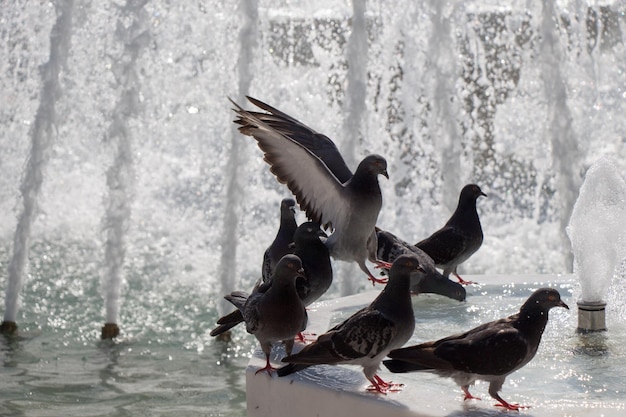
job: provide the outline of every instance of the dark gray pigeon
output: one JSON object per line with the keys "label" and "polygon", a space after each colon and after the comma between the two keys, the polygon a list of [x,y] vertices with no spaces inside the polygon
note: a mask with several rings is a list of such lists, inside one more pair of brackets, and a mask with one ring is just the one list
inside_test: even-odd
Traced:
{"label": "dark gray pigeon", "polygon": [[[328,289],[332,283],[333,273],[328,249],[321,239],[326,239],[326,234],[321,230],[319,225],[313,222],[306,222],[298,226],[292,237],[291,251],[301,259],[304,275],[296,278],[296,290],[305,307],[311,304],[322,296]],[[210,336],[217,336],[244,321],[243,315],[240,310],[236,310],[222,317],[217,321],[218,327],[212,330]],[[267,279],[260,279],[254,287],[253,292],[257,291],[260,286],[271,284],[271,276]]]}
{"label": "dark gray pigeon", "polygon": [[242,134],[254,137],[264,154],[264,159],[270,166],[270,170],[277,178],[279,182],[286,184],[295,196],[300,206],[311,220],[327,227],[332,227],[333,231],[326,243],[333,258],[345,261],[355,261],[373,282],[385,282],[374,277],[365,264],[368,259],[380,266],[390,266],[376,258],[376,235],[374,229],[382,204],[382,195],[378,181],[378,174],[388,178],[386,159],[379,155],[370,155],[361,161],[354,174],[343,182],[323,160],[301,143],[302,137],[313,137],[329,139],[316,133],[311,129],[289,116],[258,100],[248,97],[250,101],[267,112],[253,112],[245,110],[233,102],[236,107],[235,111],[239,116],[235,123],[241,125],[239,129]]}
{"label": "dark gray pigeon", "polygon": [[391,372],[398,373],[417,371],[430,371],[444,377],[451,377],[461,388],[465,395],[464,399],[478,399],[469,393],[469,387],[477,380],[489,381],[489,394],[500,403],[497,405],[514,411],[526,407],[506,402],[498,394],[507,376],[527,364],[535,356],[548,319],[548,313],[551,308],[559,306],[570,309],[562,300],[558,291],[551,288],[543,288],[534,292],[522,306],[519,313],[499,320],[483,324],[464,333],[454,335],[435,341],[391,351],[388,356],[393,359],[382,362]]}
{"label": "dark gray pigeon", "polygon": [[415,324],[410,292],[410,275],[420,268],[418,259],[413,255],[401,255],[390,268],[388,284],[370,305],[360,310],[341,323],[322,335],[314,342],[304,347],[299,353],[285,357],[281,360],[290,364],[278,369],[278,376],[285,376],[313,365],[322,364],[344,364],[361,365],[366,378],[371,382],[372,386],[369,390],[385,393],[392,388],[392,384],[381,379],[377,374],[380,363],[390,350],[400,347],[409,340],[413,332]]}
{"label": "dark gray pigeon", "polygon": [[273,241],[264,253],[262,271],[262,278],[265,283],[269,280],[278,261],[285,255],[293,253],[293,237],[297,227],[298,227],[295,219],[296,207],[296,202],[291,198],[286,198],[281,201],[280,208],[280,223],[278,231]]}
{"label": "dark gray pigeon", "polygon": [[[293,238],[295,231],[298,227],[295,218],[295,201],[290,198],[286,198],[281,201],[280,208],[280,225],[274,240],[264,253],[262,268],[262,275],[253,288],[254,293],[260,285],[270,282],[275,266],[282,257],[286,255],[294,252]],[[236,310],[218,319],[216,328],[211,331],[210,336],[217,336],[229,330],[233,327],[244,321],[241,311]]]}
{"label": "dark gray pigeon", "polygon": [[437,294],[463,302],[466,298],[466,291],[464,287],[458,283],[452,281],[445,277],[436,269],[434,261],[423,251],[415,246],[408,243],[389,232],[376,227],[377,234],[378,250],[377,255],[379,259],[391,263],[399,256],[403,254],[414,254],[418,259],[423,270],[412,274],[411,279],[411,292],[415,294],[426,293],[432,293]]}
{"label": "dark gray pigeon", "polygon": [[452,272],[462,284],[471,284],[472,282],[465,281],[457,274],[457,266],[461,264],[479,249],[483,241],[483,234],[475,203],[480,196],[488,196],[475,184],[467,184],[461,191],[457,208],[450,218],[443,227],[435,232],[429,237],[415,244],[433,259],[438,267],[443,269],[443,276],[448,277]]}
{"label": "dark gray pigeon", "polygon": [[236,307],[242,313],[248,333],[254,334],[266,356],[266,366],[256,371],[256,373],[264,371],[271,375],[271,371],[275,369],[271,366],[269,357],[273,343],[281,341],[285,346],[287,355],[291,354],[295,336],[306,328],[308,318],[305,308],[296,291],[296,279],[303,276],[302,261],[295,255],[285,255],[277,264],[270,283],[260,285],[249,295],[243,292],[234,292],[224,297]]}
{"label": "dark gray pigeon", "polygon": [[298,226],[293,236],[294,244],[294,254],[300,257],[303,265],[304,273],[304,277],[297,279],[296,284],[298,293],[304,305],[308,306],[325,294],[331,285],[333,280],[333,272],[328,249],[321,238],[325,240],[327,236],[317,223],[311,222],[306,222]]}

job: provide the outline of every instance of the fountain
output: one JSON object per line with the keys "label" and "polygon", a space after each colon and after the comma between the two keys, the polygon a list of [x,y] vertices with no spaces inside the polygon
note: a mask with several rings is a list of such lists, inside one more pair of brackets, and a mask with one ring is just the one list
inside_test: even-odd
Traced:
{"label": "fountain", "polygon": [[575,262],[575,271],[581,282],[581,298],[578,302],[578,331],[583,333],[606,330],[605,309],[606,309],[605,294],[617,269],[626,255],[626,183],[615,163],[607,156],[595,162],[587,172],[572,214],[567,231],[571,241]]}
{"label": "fountain", "polygon": [[[105,1],[56,0],[45,3],[18,1],[0,8],[0,124],[0,267],[4,269],[0,290],[5,295],[3,332],[21,336],[0,341],[0,353],[6,366],[0,370],[1,414],[29,414],[28,407],[50,408],[49,414],[72,415],[63,405],[80,401],[96,408],[162,411],[178,401],[206,410],[207,402],[225,414],[242,414],[245,407],[244,370],[254,343],[237,329],[228,343],[215,343],[207,334],[224,307],[220,296],[230,289],[250,289],[257,278],[261,254],[276,229],[276,205],[287,193],[270,174],[255,145],[234,131],[228,96],[241,103],[245,94],[259,97],[332,138],[354,161],[371,152],[383,153],[390,165],[390,181],[380,181],[385,201],[379,226],[415,242],[439,226],[454,208],[460,183],[476,182],[491,196],[479,209],[485,235],[484,247],[463,266],[461,273],[506,277],[565,273],[564,290],[577,295],[578,287],[567,280],[573,264],[565,231],[584,172],[597,159],[611,154],[618,171],[626,171],[624,12],[620,3],[451,1],[344,2],[266,1],[227,2]],[[623,390],[620,382],[587,370],[583,364],[557,374],[561,383],[590,390]],[[337,263],[335,284],[327,299],[371,289],[348,264]],[[606,320],[611,329],[611,363],[623,354],[612,345],[626,330],[608,313],[620,307],[609,290]],[[493,315],[511,311],[508,296],[522,290],[507,283],[483,291],[503,305]],[[442,309],[476,316],[480,287],[475,288],[465,304],[446,304]],[[555,364],[562,354],[557,334],[545,340]],[[440,300],[425,297],[426,310],[438,321]],[[78,385],[53,374],[71,369]],[[208,373],[227,382],[224,389],[208,383]],[[605,381],[605,386],[587,385],[588,376]],[[93,342],[103,337],[116,339],[111,343]],[[559,325],[566,330],[570,324],[562,316]],[[24,400],[25,391],[41,400]],[[563,398],[559,383],[550,386]],[[581,394],[573,408],[585,402]]]}

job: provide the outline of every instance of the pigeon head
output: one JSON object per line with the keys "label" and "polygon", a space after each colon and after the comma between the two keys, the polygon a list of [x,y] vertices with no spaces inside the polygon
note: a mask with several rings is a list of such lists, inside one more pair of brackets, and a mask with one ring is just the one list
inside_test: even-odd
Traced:
{"label": "pigeon head", "polygon": [[357,173],[358,171],[370,173],[374,175],[382,175],[389,179],[389,176],[387,170],[387,163],[385,159],[381,156],[376,154],[372,154],[363,159],[357,169]]}
{"label": "pigeon head", "polygon": [[300,225],[296,230],[293,237],[295,245],[305,245],[309,242],[314,242],[312,241],[318,240],[322,242],[328,237],[326,233],[321,229],[319,224],[315,222],[305,222]]}
{"label": "pigeon head", "polygon": [[442,295],[458,301],[466,301],[467,292],[462,285],[447,278],[436,271],[418,274],[413,277],[412,276],[411,291],[416,294],[425,293],[432,293]]}
{"label": "pigeon head", "polygon": [[424,272],[423,268],[422,268],[416,255],[410,254],[405,254],[400,256],[394,261],[390,270],[390,275],[403,274],[411,274],[417,272]]}
{"label": "pigeon head", "polygon": [[535,291],[522,306],[521,311],[532,310],[538,310],[545,313],[554,307],[563,307],[569,310],[568,305],[562,301],[559,292],[552,288],[542,288]]}
{"label": "pigeon head", "polygon": [[290,198],[286,198],[281,201],[280,211],[281,209],[281,215],[285,217],[289,217],[294,218],[296,211],[295,203],[296,205],[296,203],[294,199]]}
{"label": "pigeon head", "polygon": [[287,277],[288,281],[295,282],[295,277],[300,276],[304,276],[304,272],[301,260],[298,256],[289,254],[282,257],[276,266],[273,278],[274,286],[278,277]]}
{"label": "pigeon head", "polygon": [[475,201],[481,196],[487,197],[487,195],[483,192],[478,185],[474,184],[467,184],[462,190],[460,196],[460,200],[467,201]]}

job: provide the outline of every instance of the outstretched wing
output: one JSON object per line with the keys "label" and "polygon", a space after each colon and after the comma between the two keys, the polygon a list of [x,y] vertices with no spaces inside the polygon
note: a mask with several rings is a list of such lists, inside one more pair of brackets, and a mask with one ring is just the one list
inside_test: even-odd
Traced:
{"label": "outstretched wing", "polygon": [[235,111],[240,117],[234,122],[241,125],[239,129],[241,133],[255,138],[259,146],[264,153],[264,159],[270,166],[270,170],[277,178],[279,182],[286,184],[295,196],[300,206],[311,220],[323,224],[331,224],[335,228],[340,228],[348,223],[349,217],[351,211],[349,199],[342,184],[321,160],[302,145],[270,126],[254,114],[245,110],[233,102],[236,107]]}
{"label": "outstretched wing", "polygon": [[290,116],[257,99],[251,97],[247,97],[249,101],[269,113],[263,113],[251,112],[270,127],[280,133],[299,143],[321,159],[328,168],[342,184],[348,181],[353,175],[352,171],[349,169],[334,142],[326,136],[317,132]]}

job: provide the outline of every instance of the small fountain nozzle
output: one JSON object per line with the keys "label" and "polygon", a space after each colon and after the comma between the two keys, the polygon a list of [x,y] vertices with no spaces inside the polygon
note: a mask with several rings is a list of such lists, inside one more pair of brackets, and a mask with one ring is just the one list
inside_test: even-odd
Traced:
{"label": "small fountain nozzle", "polygon": [[602,301],[593,302],[581,301],[577,301],[578,309],[578,333],[585,333],[603,331],[607,331],[605,320],[605,311],[606,303]]}
{"label": "small fountain nozzle", "polygon": [[0,325],[0,334],[11,335],[15,334],[17,331],[17,324],[12,321],[8,321],[4,320]]}
{"label": "small fountain nozzle", "polygon": [[120,332],[120,330],[117,324],[115,323],[105,323],[103,327],[102,328],[101,339],[112,339],[118,336]]}

